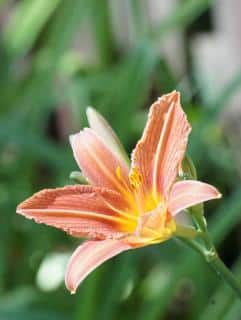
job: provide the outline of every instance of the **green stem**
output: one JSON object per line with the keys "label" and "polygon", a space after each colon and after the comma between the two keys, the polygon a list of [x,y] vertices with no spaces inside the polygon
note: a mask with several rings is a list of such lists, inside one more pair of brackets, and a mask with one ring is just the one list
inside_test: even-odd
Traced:
{"label": "green stem", "polygon": [[[205,247],[201,245],[201,244],[194,240],[186,239],[182,238],[181,240],[186,244],[188,245],[202,256],[210,266],[225,282],[227,284],[231,287],[240,299],[241,299],[241,283],[237,280],[233,274],[226,266],[220,258],[215,248],[210,239],[208,234],[207,233],[208,237],[206,239],[205,243]],[[203,238],[207,237],[204,233]]]}
{"label": "green stem", "polygon": [[[202,203],[189,208],[190,214],[194,222],[199,238],[203,241],[200,242],[195,239],[191,239],[190,236],[186,236],[185,230],[181,230],[175,234],[180,237],[183,242],[188,245],[202,256],[210,266],[224,281],[224,282],[230,286],[241,300],[241,283],[237,280],[233,274],[226,266],[220,258],[213,243],[208,231],[207,224],[204,214],[204,208]],[[187,157],[183,160],[182,168],[184,171],[189,173],[193,179],[197,179],[197,175],[195,167],[191,160]]]}
{"label": "green stem", "polygon": [[236,292],[237,296],[241,299],[241,284],[236,278],[231,271],[230,271],[219,257],[217,253],[216,253],[210,261],[208,261],[209,264],[224,281]]}

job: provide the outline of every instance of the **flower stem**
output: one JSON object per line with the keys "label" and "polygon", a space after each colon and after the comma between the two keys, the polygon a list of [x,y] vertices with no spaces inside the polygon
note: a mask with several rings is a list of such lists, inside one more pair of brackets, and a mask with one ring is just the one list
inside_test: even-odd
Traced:
{"label": "flower stem", "polygon": [[[233,274],[226,266],[220,258],[216,250],[209,237],[208,237],[205,242],[205,246],[202,245],[196,241],[195,240],[187,239],[182,238],[181,240],[188,245],[202,256],[210,266],[225,282],[227,284],[231,287],[240,299],[241,299],[241,283],[237,280]],[[205,239],[205,234],[204,237]]]}
{"label": "flower stem", "polygon": [[241,299],[241,285],[230,270],[229,270],[223,262],[219,257],[218,254],[214,254],[216,255],[208,262],[209,264],[224,281],[236,292],[237,296]]}

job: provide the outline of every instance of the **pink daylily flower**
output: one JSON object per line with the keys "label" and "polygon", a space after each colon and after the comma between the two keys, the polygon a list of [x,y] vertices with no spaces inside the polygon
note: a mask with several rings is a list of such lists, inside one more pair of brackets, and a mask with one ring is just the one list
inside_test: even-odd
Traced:
{"label": "pink daylily flower", "polygon": [[130,169],[122,150],[118,151],[118,142],[116,137],[108,126],[106,133],[101,120],[96,127],[86,128],[70,138],[74,156],[82,172],[88,181],[90,185],[82,185],[66,186],[62,188],[42,190],[20,204],[17,208],[17,212],[39,223],[43,223],[63,230],[75,237],[85,237],[89,239],[78,247],[73,254],[67,267],[65,280],[67,288],[73,293],[88,274],[105,261],[127,250],[165,241],[176,234],[178,225],[174,217],[184,209],[202,202],[220,197],[218,190],[209,184],[193,180],[177,181],[177,177],[186,149],[189,134],[191,129],[180,103],[180,94],[175,91],[161,97],[151,106],[147,123],[142,136],[132,153]]}

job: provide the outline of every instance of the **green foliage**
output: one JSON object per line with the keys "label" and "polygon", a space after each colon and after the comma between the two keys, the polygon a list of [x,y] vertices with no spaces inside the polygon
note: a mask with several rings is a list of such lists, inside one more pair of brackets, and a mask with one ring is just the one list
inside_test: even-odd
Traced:
{"label": "green foliage", "polygon": [[[69,178],[69,172],[77,170],[68,141],[68,135],[86,125],[85,110],[87,106],[92,105],[108,119],[130,153],[141,133],[146,119],[147,108],[156,97],[167,91],[177,88],[182,91],[184,107],[194,127],[189,146],[189,153],[197,166],[199,178],[217,186],[223,194],[222,200],[204,206],[211,232],[223,258],[230,265],[234,263],[234,268],[240,277],[239,245],[237,238],[241,218],[240,179],[233,163],[233,153],[225,138],[226,133],[219,121],[220,112],[224,110],[235,92],[241,89],[240,71],[219,96],[210,99],[200,81],[190,82],[188,91],[160,50],[163,41],[173,31],[180,29],[184,33],[214,1],[200,0],[181,1],[175,12],[154,27],[149,24],[146,14],[138,1],[128,1],[126,14],[129,18],[131,44],[125,49],[121,48],[113,31],[113,16],[107,1],[22,0],[18,1],[0,1],[1,12],[11,11],[8,19],[0,26],[2,33],[0,41],[0,85],[0,203],[1,207],[0,226],[0,320],[61,319],[87,320],[130,319],[146,320],[167,319],[238,319],[241,309],[240,304],[220,282],[197,255],[174,241],[122,254],[99,268],[81,285],[76,295],[72,297],[62,285],[46,293],[36,283],[36,277],[47,253],[70,252],[80,243],[59,231],[35,224],[15,214],[16,204],[41,188],[62,186],[73,182]],[[85,39],[85,27],[92,36],[93,48],[85,54],[83,47],[90,44]],[[185,79],[192,77],[192,69]],[[186,40],[187,51],[191,44]],[[195,101],[191,98],[194,94],[198,97]]]}

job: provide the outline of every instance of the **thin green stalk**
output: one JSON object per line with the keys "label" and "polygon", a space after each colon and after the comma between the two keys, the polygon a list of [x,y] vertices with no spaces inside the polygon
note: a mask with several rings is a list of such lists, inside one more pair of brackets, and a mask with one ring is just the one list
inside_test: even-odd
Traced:
{"label": "thin green stalk", "polygon": [[[230,270],[229,270],[220,258],[216,250],[209,237],[208,235],[205,242],[205,246],[203,246],[195,240],[185,239],[182,238],[182,241],[188,245],[202,256],[210,266],[225,282],[227,284],[231,287],[240,299],[241,299],[241,285]],[[203,236],[204,240],[205,238],[205,233]]]}
{"label": "thin green stalk", "polygon": [[219,257],[217,253],[208,261],[209,264],[224,281],[236,292],[237,296],[241,299],[241,285],[231,271],[230,271]]}
{"label": "thin green stalk", "polygon": [[192,216],[199,232],[199,236],[201,237],[203,244],[201,244],[195,240],[191,240],[190,238],[182,239],[182,240],[200,254],[207,262],[214,271],[232,288],[241,300],[241,285],[232,273],[226,266],[220,258],[212,241],[209,234],[205,217],[203,213],[203,208],[201,205],[200,207],[196,206],[191,209]]}

